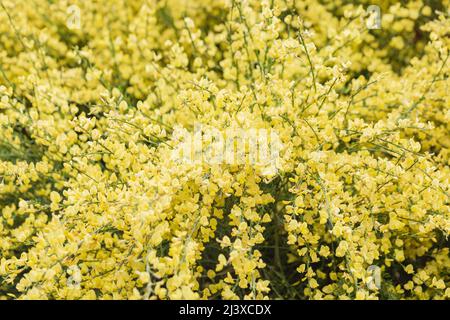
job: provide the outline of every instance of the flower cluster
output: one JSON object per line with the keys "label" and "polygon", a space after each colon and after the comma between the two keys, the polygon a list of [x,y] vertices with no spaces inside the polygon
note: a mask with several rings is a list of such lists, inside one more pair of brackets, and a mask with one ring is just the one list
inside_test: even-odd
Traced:
{"label": "flower cluster", "polygon": [[[279,0],[104,0],[92,1],[0,0],[0,299],[449,299],[450,167],[450,104],[449,89],[450,21],[448,0],[377,1]],[[173,155],[180,146],[180,132],[195,135],[197,124],[213,130],[219,135],[230,132],[276,132],[276,161],[270,167],[249,161],[180,161]],[[379,6],[381,28],[367,28],[369,5]],[[211,137],[189,156],[205,155],[216,141]],[[251,147],[251,136],[241,151],[246,155]]]}

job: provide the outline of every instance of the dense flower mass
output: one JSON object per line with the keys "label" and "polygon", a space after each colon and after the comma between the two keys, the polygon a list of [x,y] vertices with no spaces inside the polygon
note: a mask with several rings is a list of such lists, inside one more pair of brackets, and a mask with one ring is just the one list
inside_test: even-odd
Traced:
{"label": "dense flower mass", "polygon": [[[450,33],[449,0],[126,0],[0,0],[0,299],[449,299],[450,167]],[[208,157],[230,141],[233,151],[243,132],[271,132],[265,142],[277,147],[270,163],[250,160],[262,152],[251,153],[252,137],[241,143],[241,161]],[[191,142],[188,157],[176,157],[183,136],[201,136],[200,143]]]}

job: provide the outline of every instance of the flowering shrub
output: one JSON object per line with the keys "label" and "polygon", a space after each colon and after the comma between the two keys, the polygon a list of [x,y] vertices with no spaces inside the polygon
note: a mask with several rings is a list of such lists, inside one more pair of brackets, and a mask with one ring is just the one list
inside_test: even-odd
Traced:
{"label": "flowering shrub", "polygon": [[[280,0],[107,0],[91,1],[1,0],[0,7],[0,297],[6,299],[444,299],[450,298],[449,277],[450,186],[449,0],[378,1]],[[230,141],[229,130],[276,132],[266,142],[278,141],[275,160],[269,164],[251,161],[252,138],[243,142],[241,161],[205,161],[210,148],[223,136]],[[185,134],[203,136],[185,162],[175,155]],[[381,13],[379,28],[369,28],[368,5],[377,5]],[[214,129],[215,138],[206,134],[205,127]],[[229,144],[235,150],[237,134]]]}

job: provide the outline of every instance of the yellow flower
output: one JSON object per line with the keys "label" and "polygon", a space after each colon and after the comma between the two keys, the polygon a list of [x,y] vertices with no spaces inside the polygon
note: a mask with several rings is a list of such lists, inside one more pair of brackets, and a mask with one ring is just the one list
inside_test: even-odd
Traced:
{"label": "yellow flower", "polygon": [[345,256],[346,253],[348,249],[348,243],[344,240],[342,240],[339,244],[336,250],[336,255],[337,257],[341,257]]}
{"label": "yellow flower", "polygon": [[[446,276],[450,264],[449,249],[438,240],[449,236],[448,204],[450,143],[448,79],[450,18],[443,11],[449,1],[380,1],[382,31],[366,31],[378,18],[366,12],[367,0],[354,1],[342,7],[342,1],[297,0],[231,1],[190,0],[188,7],[175,0],[149,0],[47,1],[3,0],[0,12],[1,49],[0,100],[0,299],[259,299],[282,298],[323,299],[376,299],[387,296],[412,299],[449,299]],[[376,287],[378,274],[396,274],[402,268],[411,279],[391,277]],[[299,274],[286,275],[291,264]],[[81,17],[67,15],[75,10]]]}

